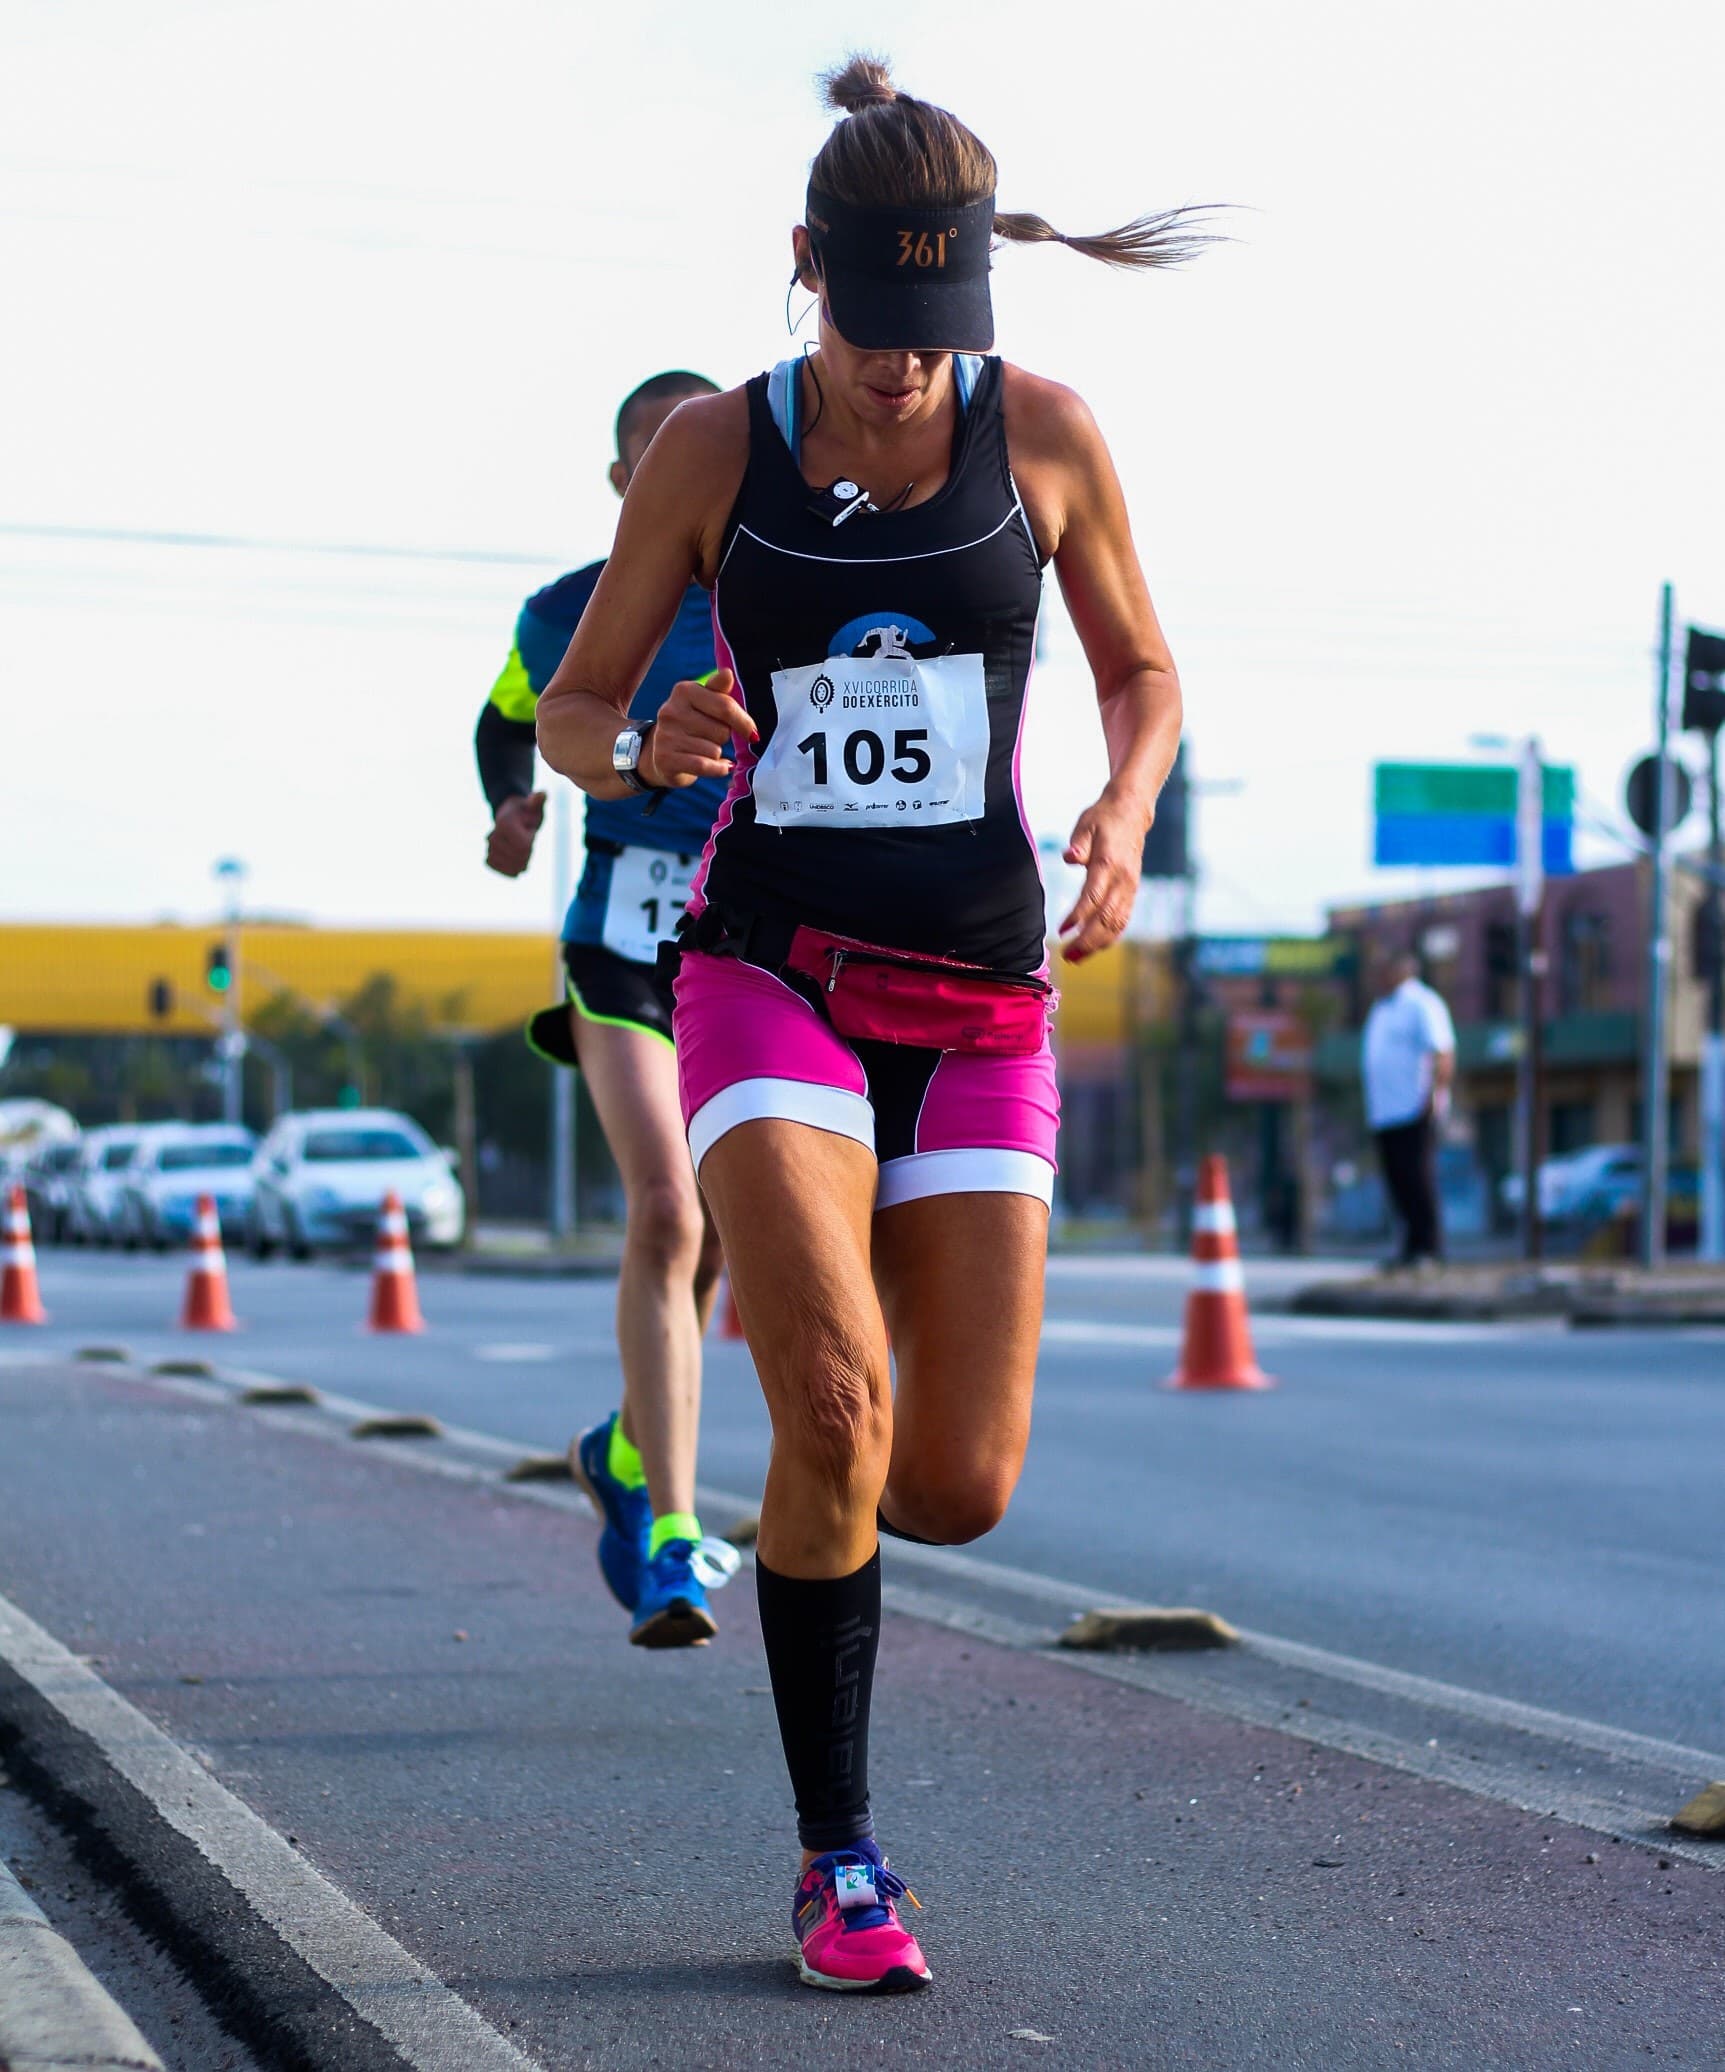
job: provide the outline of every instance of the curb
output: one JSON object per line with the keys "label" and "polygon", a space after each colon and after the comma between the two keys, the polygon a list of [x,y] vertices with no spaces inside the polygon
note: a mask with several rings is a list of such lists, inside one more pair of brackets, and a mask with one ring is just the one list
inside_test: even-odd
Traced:
{"label": "curb", "polygon": [[29,2068],[31,2072],[142,2072],[163,2072],[162,2062],[122,2010],[0,1861],[0,2065]]}

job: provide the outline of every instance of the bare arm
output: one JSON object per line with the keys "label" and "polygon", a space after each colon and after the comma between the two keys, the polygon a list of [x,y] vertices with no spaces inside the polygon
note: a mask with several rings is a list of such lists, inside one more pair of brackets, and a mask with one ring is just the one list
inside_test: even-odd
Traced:
{"label": "bare arm", "polygon": [[[725,522],[747,462],[746,398],[737,392],[689,400],[659,430],[629,485],[613,550],[561,664],[538,702],[538,746],[547,763],[598,799],[627,796],[629,788],[611,767],[611,751],[639,684],[672,624],[691,579],[711,583]],[[724,748],[733,735],[754,736],[754,724],[733,697],[727,672],[719,672],[709,686],[680,682],[663,704],[639,771],[648,783],[682,789],[703,776],[727,774],[731,765]]]}
{"label": "bare arm", "polygon": [[1178,746],[1181,726],[1181,688],[1139,565],[1120,484],[1104,441],[1086,405],[1070,391],[1009,367],[1006,395],[1008,433],[1015,473],[1036,538],[1051,557],[1095,682],[1111,773],[1100,799],[1080,816],[1065,856],[1086,869],[1085,887],[1061,927],[1067,960],[1077,962],[1117,940],[1130,917],[1140,877],[1143,841]]}

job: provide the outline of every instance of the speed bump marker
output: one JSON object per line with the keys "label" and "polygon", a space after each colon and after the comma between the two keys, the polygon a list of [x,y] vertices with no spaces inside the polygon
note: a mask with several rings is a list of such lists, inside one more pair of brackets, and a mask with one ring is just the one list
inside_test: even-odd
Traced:
{"label": "speed bump marker", "polygon": [[1673,1830],[1710,1837],[1725,1835],[1725,1781],[1715,1781],[1708,1784],[1674,1815],[1669,1824]]}
{"label": "speed bump marker", "polygon": [[420,1414],[385,1414],[363,1418],[350,1428],[350,1437],[357,1439],[386,1438],[440,1438],[444,1429],[435,1418]]}
{"label": "speed bump marker", "polygon": [[158,1361],[152,1364],[149,1371],[153,1374],[168,1377],[199,1379],[215,1379],[215,1369],[208,1361],[192,1358],[173,1358]]}
{"label": "speed bump marker", "polygon": [[505,1471],[504,1480],[513,1482],[572,1480],[572,1470],[567,1454],[547,1454],[526,1455]]}
{"label": "speed bump marker", "polygon": [[322,1398],[315,1388],[306,1384],[282,1382],[255,1384],[244,1389],[237,1398],[241,1404],[252,1406],[291,1405],[318,1405]]}
{"label": "speed bump marker", "polygon": [[1146,1606],[1087,1611],[1060,1635],[1058,1645],[1072,1650],[1103,1652],[1210,1649],[1238,1645],[1239,1634],[1215,1613],[1195,1608]]}
{"label": "speed bump marker", "polygon": [[127,1348],[113,1345],[89,1345],[78,1348],[74,1356],[77,1361],[89,1363],[129,1364],[132,1356]]}

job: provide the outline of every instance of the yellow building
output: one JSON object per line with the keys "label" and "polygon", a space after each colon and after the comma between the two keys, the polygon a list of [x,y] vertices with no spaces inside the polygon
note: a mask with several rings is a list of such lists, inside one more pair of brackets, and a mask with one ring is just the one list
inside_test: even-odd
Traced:
{"label": "yellow building", "polygon": [[[423,1005],[438,1026],[488,1031],[518,1024],[555,994],[560,983],[549,934],[330,928],[248,923],[238,937],[242,1013],[285,991],[315,1009],[331,1009],[379,973],[393,977],[403,997]],[[0,924],[0,1023],[21,1033],[207,1035],[219,1024],[223,1002],[205,983],[208,953],[223,942],[222,926],[215,922],[201,928],[175,925]],[[152,992],[162,982],[170,989],[167,1015],[152,1012]]]}
{"label": "yellow building", "polygon": [[[423,1006],[436,1026],[488,1032],[520,1024],[561,989],[555,942],[546,933],[325,928],[249,922],[238,937],[241,1014],[284,991],[316,1009],[334,1008],[379,973],[393,978],[402,997]],[[203,925],[0,924],[0,1024],[24,1034],[135,1035],[209,1035],[219,1026],[223,1002],[206,984],[206,958],[224,939],[220,923]],[[1136,1014],[1154,1020],[1159,1004],[1160,951],[1113,950],[1075,968],[1056,961],[1054,975],[1062,996],[1061,1043],[1099,1063],[1125,1043]],[[169,988],[167,1015],[152,1013],[152,992],[161,983]]]}

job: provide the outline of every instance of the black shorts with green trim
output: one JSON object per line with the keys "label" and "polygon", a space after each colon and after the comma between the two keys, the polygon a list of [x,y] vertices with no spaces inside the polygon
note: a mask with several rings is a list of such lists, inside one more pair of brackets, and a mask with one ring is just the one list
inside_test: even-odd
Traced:
{"label": "black shorts with green trim", "polygon": [[572,1004],[581,1019],[607,1025],[637,1028],[668,1043],[672,1040],[673,987],[655,965],[636,963],[601,945],[563,942],[562,951],[567,978],[567,1002],[543,1009],[530,1018],[525,1033],[529,1048],[552,1063],[574,1068],[578,1064],[569,1010]]}

